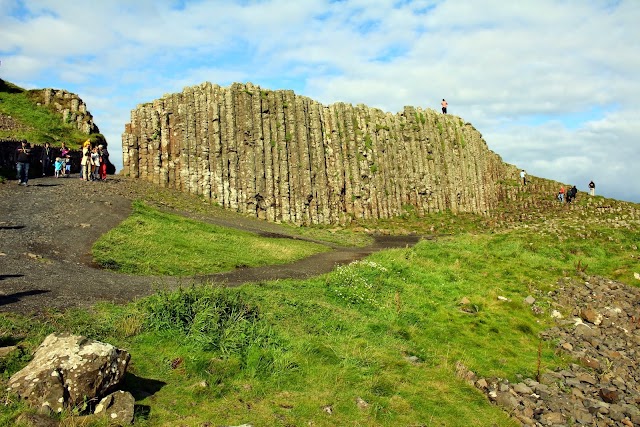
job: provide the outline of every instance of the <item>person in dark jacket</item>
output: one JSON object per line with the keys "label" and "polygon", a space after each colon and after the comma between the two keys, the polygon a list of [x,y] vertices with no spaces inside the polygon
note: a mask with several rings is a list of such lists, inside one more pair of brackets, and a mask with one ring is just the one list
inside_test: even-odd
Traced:
{"label": "person in dark jacket", "polygon": [[99,173],[101,181],[106,181],[107,175],[107,167],[109,163],[109,153],[106,147],[102,144],[98,146],[98,151],[100,155],[100,166]]}
{"label": "person in dark jacket", "polygon": [[42,165],[42,176],[47,175],[51,167],[54,158],[53,151],[50,146],[49,142],[46,142],[42,151],[40,161]]}
{"label": "person in dark jacket", "polygon": [[568,190],[567,195],[567,203],[569,203],[574,200],[575,200],[577,193],[577,189],[574,184],[574,186]]}
{"label": "person in dark jacket", "polygon": [[28,185],[28,181],[29,169],[31,157],[31,149],[30,144],[25,141],[23,141],[21,145],[17,150],[16,160],[16,164],[18,184],[26,186]]}

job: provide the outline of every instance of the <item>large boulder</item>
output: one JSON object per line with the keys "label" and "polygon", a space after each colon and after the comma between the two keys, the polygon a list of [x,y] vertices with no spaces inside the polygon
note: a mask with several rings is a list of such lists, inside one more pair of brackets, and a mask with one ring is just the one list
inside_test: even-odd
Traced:
{"label": "large boulder", "polygon": [[9,381],[9,389],[36,406],[56,412],[60,412],[65,408],[79,407],[88,402],[96,402],[116,388],[124,376],[130,359],[129,353],[108,344],[92,340],[82,336],[55,333],[48,336],[35,352],[33,360],[24,368],[12,376]]}

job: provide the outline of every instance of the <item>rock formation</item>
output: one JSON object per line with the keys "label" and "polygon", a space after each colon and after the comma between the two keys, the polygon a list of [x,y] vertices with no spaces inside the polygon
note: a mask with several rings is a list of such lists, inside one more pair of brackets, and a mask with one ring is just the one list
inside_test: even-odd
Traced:
{"label": "rock formation", "polygon": [[517,170],[488,149],[481,135],[472,125],[453,115],[443,115],[429,109],[406,107],[398,115],[365,106],[339,103],[326,106],[288,90],[264,90],[252,84],[234,84],[225,88],[208,82],[136,107],[123,135],[123,173],[165,186],[200,195],[222,206],[272,221],[283,221],[301,224],[325,224],[346,223],[353,219],[375,219],[396,217],[407,213],[419,215],[448,209],[457,212],[488,213],[503,196],[500,180],[517,178]]}
{"label": "rock formation", "polygon": [[35,99],[38,104],[52,107],[62,117],[62,121],[73,125],[82,132],[88,134],[94,134],[99,133],[99,129],[94,122],[91,114],[87,109],[86,105],[78,95],[62,90],[48,88],[29,91],[31,97]]}

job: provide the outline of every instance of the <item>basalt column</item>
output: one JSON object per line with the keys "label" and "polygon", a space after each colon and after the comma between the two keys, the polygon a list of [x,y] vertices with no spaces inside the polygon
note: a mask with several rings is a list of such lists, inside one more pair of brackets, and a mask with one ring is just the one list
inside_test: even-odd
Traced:
{"label": "basalt column", "polygon": [[517,170],[491,151],[475,128],[458,117],[439,113],[430,109],[407,107],[400,113],[394,114],[365,106],[339,103],[326,106],[290,91],[265,90],[252,84],[234,84],[225,88],[208,82],[136,107],[123,135],[124,173],[165,186],[200,195],[221,206],[272,221],[285,221],[300,224],[328,224],[345,223],[353,219],[371,219],[388,218],[410,213],[421,215],[448,209],[457,212],[487,213],[502,196],[499,181],[517,176]]}

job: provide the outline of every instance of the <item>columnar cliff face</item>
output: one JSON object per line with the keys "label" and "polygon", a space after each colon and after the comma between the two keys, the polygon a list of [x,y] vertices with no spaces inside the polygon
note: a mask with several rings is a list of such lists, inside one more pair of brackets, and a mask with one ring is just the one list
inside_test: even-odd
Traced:
{"label": "columnar cliff face", "polygon": [[64,90],[59,90],[48,88],[46,89],[38,89],[30,91],[31,95],[37,100],[38,104],[50,106],[61,115],[63,122],[72,124],[83,133],[90,134],[100,133],[97,125],[93,122],[93,118],[91,114],[87,109],[86,105],[78,95]]}
{"label": "columnar cliff face", "polygon": [[348,222],[352,219],[373,219],[394,217],[410,212],[420,215],[443,210],[486,213],[496,204],[500,195],[499,179],[517,177],[517,171],[488,149],[479,132],[458,117],[411,107],[398,114],[386,113],[378,109],[341,103],[326,106],[290,91],[270,91],[251,84],[235,84],[224,88],[208,82],[139,106],[133,112],[123,135],[123,173],[162,185],[201,195],[222,206],[272,221],[286,221],[301,224],[318,223],[331,224]]}

